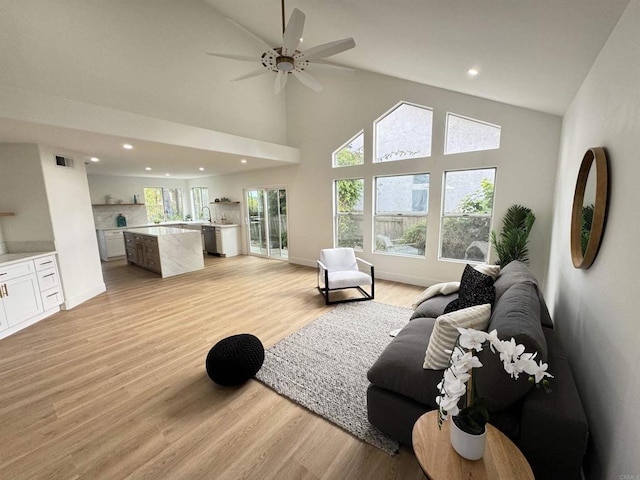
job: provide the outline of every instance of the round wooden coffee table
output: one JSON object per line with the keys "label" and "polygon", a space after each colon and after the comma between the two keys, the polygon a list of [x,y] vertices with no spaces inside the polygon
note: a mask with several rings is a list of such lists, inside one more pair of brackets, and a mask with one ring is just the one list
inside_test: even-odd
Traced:
{"label": "round wooden coffee table", "polygon": [[451,445],[450,438],[450,421],[444,422],[440,431],[437,424],[438,411],[431,411],[421,416],[414,425],[412,435],[412,440],[414,452],[423,471],[430,480],[466,479],[483,480],[495,480],[499,479],[518,480],[534,480],[534,476],[530,466],[522,453],[504,434],[491,425],[487,424],[487,440],[485,452],[482,459],[475,461],[469,461],[457,454]]}

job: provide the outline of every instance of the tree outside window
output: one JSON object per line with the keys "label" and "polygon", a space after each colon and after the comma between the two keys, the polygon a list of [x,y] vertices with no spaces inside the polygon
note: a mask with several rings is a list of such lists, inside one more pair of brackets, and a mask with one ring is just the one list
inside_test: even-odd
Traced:
{"label": "tree outside window", "polygon": [[336,199],[335,206],[336,210],[335,215],[335,228],[336,236],[335,243],[337,247],[351,247],[357,250],[363,250],[363,221],[364,199],[364,179],[361,178],[357,179],[348,179],[335,181],[335,191]]}
{"label": "tree outside window", "polygon": [[464,260],[472,262],[486,262],[489,256],[490,248],[489,238],[493,211],[495,172],[495,168],[474,170],[454,171],[445,172],[445,189],[442,215],[440,259]]}
{"label": "tree outside window", "polygon": [[182,189],[178,188],[152,187],[144,187],[145,206],[147,211],[147,217],[149,221],[156,223],[173,220],[184,220],[184,215],[183,204]]}
{"label": "tree outside window", "polygon": [[203,211],[204,206],[205,207],[209,208],[209,204],[208,187],[192,187],[191,191],[193,214],[193,218],[197,220],[209,220],[211,213]]}

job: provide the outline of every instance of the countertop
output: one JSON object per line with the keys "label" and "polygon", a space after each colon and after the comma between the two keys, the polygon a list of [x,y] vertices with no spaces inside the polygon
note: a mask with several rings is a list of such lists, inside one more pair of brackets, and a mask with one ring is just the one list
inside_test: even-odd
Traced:
{"label": "countertop", "polygon": [[125,232],[137,233],[138,234],[158,237],[166,235],[187,234],[198,233],[194,230],[184,229],[180,228],[176,228],[168,226],[154,226],[150,227],[123,228]]}
{"label": "countertop", "polygon": [[238,227],[238,224],[229,224],[213,223],[198,221],[175,221],[173,222],[164,222],[157,224],[152,223],[148,224],[127,226],[125,227],[118,227],[96,228],[97,231],[128,230],[140,228],[157,227],[170,227],[176,225],[183,225],[206,226],[213,226],[222,228],[233,227]]}
{"label": "countertop", "polygon": [[56,251],[50,251],[46,252],[30,252],[10,253],[0,254],[0,266],[4,266],[23,261],[30,260],[45,256],[50,255],[56,254]]}

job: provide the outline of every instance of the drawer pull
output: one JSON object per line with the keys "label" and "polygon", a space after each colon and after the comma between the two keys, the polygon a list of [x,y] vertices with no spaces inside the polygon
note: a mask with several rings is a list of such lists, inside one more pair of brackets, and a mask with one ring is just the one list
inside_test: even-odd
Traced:
{"label": "drawer pull", "polygon": [[1,276],[7,275],[7,272],[2,272],[4,273],[0,273],[0,277]]}
{"label": "drawer pull", "polygon": [[40,265],[45,265],[50,264],[53,262],[51,260],[44,262],[40,263]]}
{"label": "drawer pull", "polygon": [[58,295],[58,292],[53,293],[46,296],[48,297],[45,298],[50,298],[50,297]]}
{"label": "drawer pull", "polygon": [[46,275],[45,275],[41,278],[45,278],[50,277],[55,275],[55,273],[51,273]]}
{"label": "drawer pull", "polygon": [[2,285],[3,295],[4,297],[8,297],[9,295],[7,287],[7,285],[5,284]]}

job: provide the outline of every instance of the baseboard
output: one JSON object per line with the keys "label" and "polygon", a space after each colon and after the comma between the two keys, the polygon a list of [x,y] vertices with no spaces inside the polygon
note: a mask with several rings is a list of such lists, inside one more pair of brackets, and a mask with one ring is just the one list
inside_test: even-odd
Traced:
{"label": "baseboard", "polygon": [[100,294],[106,291],[106,286],[104,283],[100,283],[92,288],[70,298],[66,298],[66,291],[65,296],[66,299],[63,305],[63,309],[69,310]]}
{"label": "baseboard", "polygon": [[60,311],[59,305],[54,307],[35,316],[29,319],[12,326],[0,332],[0,339],[7,337],[19,331],[44,319]]}

